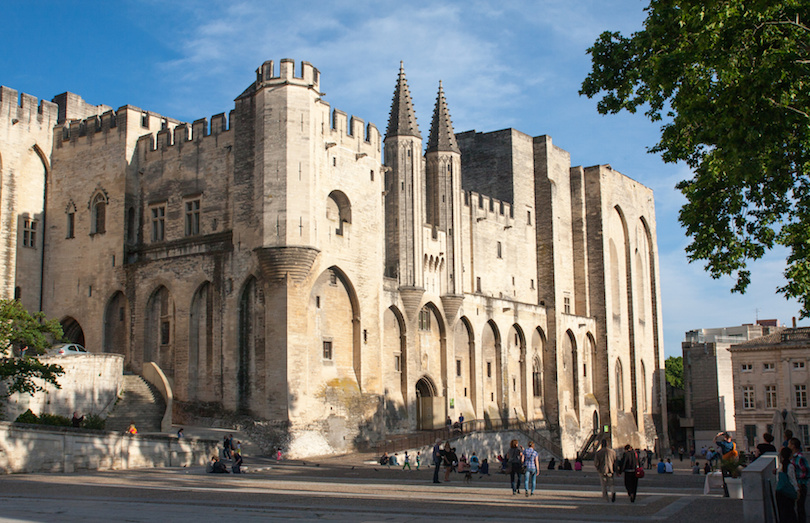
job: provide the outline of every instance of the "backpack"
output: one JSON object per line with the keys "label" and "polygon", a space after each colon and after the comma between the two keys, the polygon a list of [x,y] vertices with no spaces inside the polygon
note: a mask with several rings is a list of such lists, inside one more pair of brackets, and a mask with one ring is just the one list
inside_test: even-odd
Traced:
{"label": "backpack", "polygon": [[798,497],[797,493],[795,489],[791,483],[787,474],[782,471],[778,471],[778,478],[776,488],[776,492],[794,500]]}

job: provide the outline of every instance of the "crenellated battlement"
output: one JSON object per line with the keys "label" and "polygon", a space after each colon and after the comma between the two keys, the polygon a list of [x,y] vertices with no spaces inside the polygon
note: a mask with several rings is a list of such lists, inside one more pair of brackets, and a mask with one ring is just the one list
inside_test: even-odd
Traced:
{"label": "crenellated battlement", "polygon": [[350,147],[358,152],[374,153],[379,154],[381,140],[381,136],[378,130],[374,124],[365,124],[364,120],[353,116],[349,117],[346,112],[338,109],[332,109],[330,116],[329,132],[326,137],[327,141],[332,143],[339,144],[345,147]]}
{"label": "crenellated battlement", "polygon": [[19,93],[15,90],[4,86],[0,86],[0,118],[8,118],[11,122],[14,125],[20,122],[43,121],[50,121],[54,124],[58,117],[58,109],[57,105],[49,101],[43,100],[39,101],[37,97],[24,93]]}
{"label": "crenellated battlement", "polygon": [[463,191],[463,198],[464,206],[470,209],[470,213],[478,220],[490,219],[498,222],[509,223],[514,219],[514,215],[511,203],[493,198],[473,191]]}
{"label": "crenellated battlement", "polygon": [[150,153],[172,149],[179,151],[184,143],[193,142],[200,142],[210,140],[219,140],[221,136],[232,136],[232,121],[234,112],[231,111],[227,120],[224,113],[220,113],[211,117],[210,126],[208,119],[204,118],[196,120],[190,125],[186,123],[180,123],[173,127],[166,127],[155,133],[144,134],[138,138],[137,143],[138,155],[144,158],[148,158]]}
{"label": "crenellated battlement", "polygon": [[307,61],[300,62],[300,75],[295,75],[295,60],[287,58],[280,61],[278,71],[275,70],[275,64],[272,60],[264,62],[256,71],[256,82],[255,86],[257,89],[266,86],[288,84],[301,85],[319,91],[320,85],[320,71]]}

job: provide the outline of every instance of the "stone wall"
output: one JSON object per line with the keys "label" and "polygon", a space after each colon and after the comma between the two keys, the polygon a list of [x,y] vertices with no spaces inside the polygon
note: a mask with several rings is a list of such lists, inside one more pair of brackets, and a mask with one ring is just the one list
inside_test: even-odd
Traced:
{"label": "stone wall", "polygon": [[0,473],[74,472],[81,470],[115,470],[150,467],[171,467],[204,465],[212,455],[217,455],[217,441],[192,438],[178,439],[172,436],[132,436],[99,431],[87,431],[70,428],[45,428],[40,426],[0,422]]}
{"label": "stone wall", "polygon": [[40,358],[43,363],[60,365],[66,373],[57,379],[61,389],[48,385],[45,391],[34,395],[16,394],[10,396],[4,407],[4,419],[13,420],[28,409],[38,415],[46,413],[71,417],[74,410],[84,414],[97,414],[105,417],[113,407],[122,385],[123,356],[111,354],[95,354],[60,357]]}

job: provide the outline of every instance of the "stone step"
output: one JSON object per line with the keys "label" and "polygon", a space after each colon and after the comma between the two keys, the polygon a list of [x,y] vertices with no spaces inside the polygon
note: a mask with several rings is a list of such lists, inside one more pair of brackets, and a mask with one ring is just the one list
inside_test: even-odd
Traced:
{"label": "stone step", "polygon": [[107,419],[106,429],[112,431],[125,431],[132,423],[141,432],[160,432],[161,423],[165,410],[165,404],[159,393],[141,377],[136,375],[124,375],[122,396]]}

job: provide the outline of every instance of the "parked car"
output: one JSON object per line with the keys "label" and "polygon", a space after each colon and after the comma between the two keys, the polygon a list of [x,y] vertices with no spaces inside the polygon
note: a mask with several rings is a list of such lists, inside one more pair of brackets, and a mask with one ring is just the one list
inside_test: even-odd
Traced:
{"label": "parked car", "polygon": [[53,346],[47,353],[48,355],[55,356],[64,356],[73,355],[90,354],[82,345],[71,343],[64,343]]}

